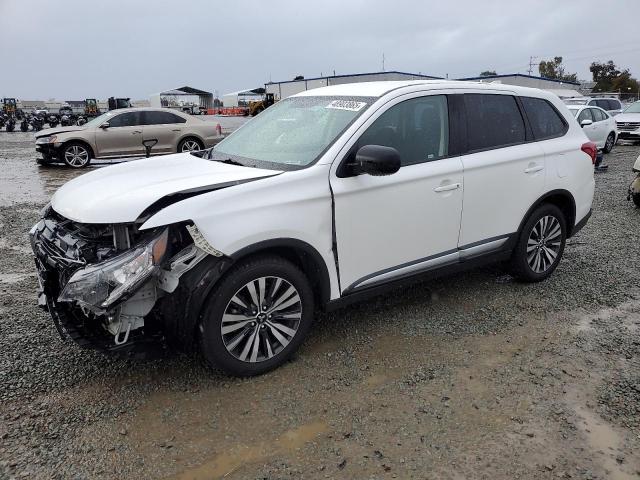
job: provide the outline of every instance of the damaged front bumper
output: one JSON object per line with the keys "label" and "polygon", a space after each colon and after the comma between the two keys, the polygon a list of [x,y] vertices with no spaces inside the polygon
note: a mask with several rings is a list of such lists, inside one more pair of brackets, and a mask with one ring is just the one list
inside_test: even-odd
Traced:
{"label": "damaged front bumper", "polygon": [[38,304],[50,312],[57,329],[63,339],[70,338],[83,347],[107,351],[126,351],[160,344],[165,335],[163,312],[156,306],[163,297],[172,297],[182,276],[209,255],[188,241],[183,229],[177,232],[167,228],[152,232],[138,232],[133,225],[104,225],[94,226],[78,224],[59,216],[49,208],[45,212],[43,218],[29,231],[39,280]]}

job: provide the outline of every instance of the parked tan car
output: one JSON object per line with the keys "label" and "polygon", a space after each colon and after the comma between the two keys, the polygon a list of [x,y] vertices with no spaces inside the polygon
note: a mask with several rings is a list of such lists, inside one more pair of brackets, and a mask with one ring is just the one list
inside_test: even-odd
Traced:
{"label": "parked tan car", "polygon": [[200,150],[214,145],[222,138],[217,135],[215,125],[192,116],[175,110],[147,108],[129,108],[111,111],[101,115],[81,126],[62,127],[43,130],[36,134],[36,150],[42,154],[43,158],[38,160],[39,163],[63,162],[72,168],[81,168],[87,166],[92,158],[101,159],[144,156],[145,152],[143,141],[157,138],[158,142],[152,149],[151,154],[155,155]]}

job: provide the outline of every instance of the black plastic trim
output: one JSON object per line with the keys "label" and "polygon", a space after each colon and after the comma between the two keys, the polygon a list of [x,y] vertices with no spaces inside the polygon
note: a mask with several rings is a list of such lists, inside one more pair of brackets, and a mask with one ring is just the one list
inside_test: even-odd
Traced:
{"label": "black plastic trim", "polygon": [[588,222],[592,214],[592,209],[590,209],[588,213],[574,226],[571,232],[571,236],[573,236],[577,234]]}

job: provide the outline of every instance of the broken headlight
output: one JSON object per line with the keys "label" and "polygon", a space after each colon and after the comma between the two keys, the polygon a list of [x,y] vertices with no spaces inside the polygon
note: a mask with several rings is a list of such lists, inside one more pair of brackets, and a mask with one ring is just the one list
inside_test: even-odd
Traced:
{"label": "broken headlight", "polygon": [[148,243],[136,247],[104,262],[88,266],[77,271],[72,275],[58,298],[58,302],[75,302],[88,309],[95,312],[100,312],[108,309],[124,296],[135,291],[149,278],[158,271],[160,264],[164,258],[167,251],[168,239],[168,229],[165,229],[162,233],[156,236]]}

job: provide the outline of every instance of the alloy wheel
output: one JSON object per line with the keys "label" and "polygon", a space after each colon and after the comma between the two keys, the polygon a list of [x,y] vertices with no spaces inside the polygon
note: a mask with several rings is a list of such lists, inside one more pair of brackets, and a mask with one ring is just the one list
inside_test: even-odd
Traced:
{"label": "alloy wheel", "polygon": [[74,145],[66,149],[64,153],[65,161],[69,166],[76,167],[82,167],[88,163],[89,159],[89,153],[86,148],[79,145]]}
{"label": "alloy wheel", "polygon": [[561,248],[562,240],[562,228],[560,223],[557,218],[551,215],[546,215],[539,220],[534,226],[530,233],[527,244],[527,262],[530,268],[536,273],[540,274],[546,271],[553,265],[557,258]]}
{"label": "alloy wheel", "polygon": [[302,318],[302,304],[300,294],[292,284],[280,277],[267,276],[252,280],[239,289],[231,299],[225,308],[221,324],[221,332],[224,345],[228,352],[240,361],[254,363],[268,360],[282,352],[296,335]]}
{"label": "alloy wheel", "polygon": [[614,136],[613,135],[609,135],[606,141],[605,148],[606,151],[610,151],[613,147],[614,140]]}
{"label": "alloy wheel", "polygon": [[201,148],[197,141],[193,140],[188,140],[183,143],[181,152],[186,152],[197,151],[201,149]]}

